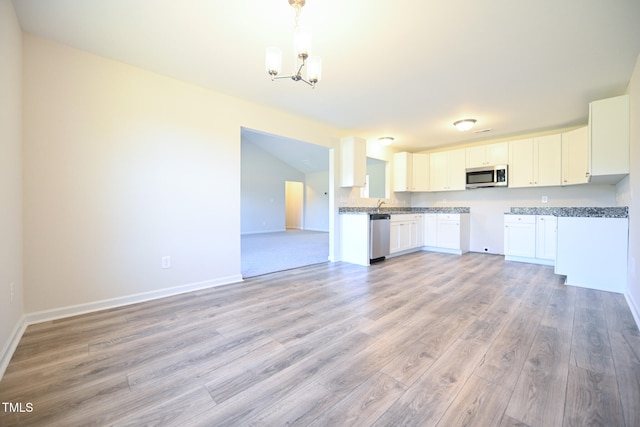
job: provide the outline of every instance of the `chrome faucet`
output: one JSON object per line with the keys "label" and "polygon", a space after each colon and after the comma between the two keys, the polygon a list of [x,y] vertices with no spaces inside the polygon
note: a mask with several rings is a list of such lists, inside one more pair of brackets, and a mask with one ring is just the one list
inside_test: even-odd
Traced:
{"label": "chrome faucet", "polygon": [[380,199],[379,199],[377,203],[377,211],[379,214],[382,204],[386,204],[386,202]]}

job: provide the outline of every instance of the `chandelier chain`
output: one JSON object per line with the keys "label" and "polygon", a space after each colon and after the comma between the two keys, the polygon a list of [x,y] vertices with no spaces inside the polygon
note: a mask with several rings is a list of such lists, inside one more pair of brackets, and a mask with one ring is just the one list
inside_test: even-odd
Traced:
{"label": "chandelier chain", "polygon": [[297,3],[294,5],[295,11],[295,20],[294,27],[295,31],[298,31],[299,29],[299,19],[301,12],[301,7],[299,3]]}

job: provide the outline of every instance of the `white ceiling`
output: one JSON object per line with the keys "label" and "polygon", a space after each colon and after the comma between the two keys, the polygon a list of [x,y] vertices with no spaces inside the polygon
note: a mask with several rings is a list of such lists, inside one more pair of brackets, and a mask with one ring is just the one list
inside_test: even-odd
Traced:
{"label": "white ceiling", "polygon": [[[285,0],[13,0],[23,30],[88,51],[219,91],[302,115],[345,129],[348,134],[374,139],[384,135],[395,136],[398,146],[409,151],[585,124],[590,101],[624,93],[640,49],[640,0],[412,0],[400,2],[385,0],[308,0],[302,12],[302,23],[313,30],[314,52],[323,58],[323,80],[313,89],[301,82],[285,80],[271,82],[263,67],[265,47],[278,44],[284,50],[284,69],[293,67],[291,44],[294,11]],[[480,134],[456,132],[451,122],[470,116],[479,120],[476,129],[492,128],[492,132]]]}

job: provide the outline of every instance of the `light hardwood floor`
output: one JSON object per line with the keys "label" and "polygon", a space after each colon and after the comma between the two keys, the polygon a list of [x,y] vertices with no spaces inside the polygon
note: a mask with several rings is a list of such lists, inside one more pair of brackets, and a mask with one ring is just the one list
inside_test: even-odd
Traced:
{"label": "light hardwood floor", "polygon": [[53,425],[58,426],[97,425],[246,426],[250,425],[341,426],[363,425],[384,426],[584,426],[589,425],[640,426],[640,335],[622,295],[564,286],[551,267],[505,262],[502,256],[469,253],[462,256],[419,252],[365,267],[341,263],[317,265],[254,278],[241,283],[28,327],[0,385],[0,402],[32,403],[33,412],[7,413],[0,406],[0,425]]}

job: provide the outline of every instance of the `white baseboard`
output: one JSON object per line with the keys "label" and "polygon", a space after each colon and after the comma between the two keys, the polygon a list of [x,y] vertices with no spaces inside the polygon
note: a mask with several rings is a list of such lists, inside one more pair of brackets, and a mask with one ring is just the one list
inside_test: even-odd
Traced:
{"label": "white baseboard", "polygon": [[243,232],[242,231],[241,236],[250,235],[261,234],[274,233],[285,232],[287,228],[282,228],[280,229],[275,229],[261,230],[255,231]]}
{"label": "white baseboard", "polygon": [[434,252],[445,253],[449,254],[462,255],[462,254],[467,252],[460,249],[452,249],[439,247],[427,246],[423,246],[421,249],[425,251]]}
{"label": "white baseboard", "polygon": [[15,327],[11,337],[0,355],[0,381],[15,351],[22,336],[29,325],[87,313],[129,305],[199,290],[235,283],[244,281],[241,275],[235,275],[216,279],[188,284],[164,289],[104,300],[70,306],[41,311],[25,314]]}
{"label": "white baseboard", "polygon": [[625,293],[625,298],[631,311],[635,321],[638,328],[640,328],[640,307],[636,301],[633,298],[629,292],[628,289]]}
{"label": "white baseboard", "polygon": [[26,329],[28,325],[26,322],[26,316],[23,315],[15,326],[9,339],[2,350],[2,353],[0,353],[0,382],[4,374],[15,351],[18,345],[20,340]]}
{"label": "white baseboard", "polygon": [[511,261],[527,263],[543,265],[551,266],[555,266],[555,260],[544,259],[538,258],[523,257],[517,256],[505,256],[505,261]]}

